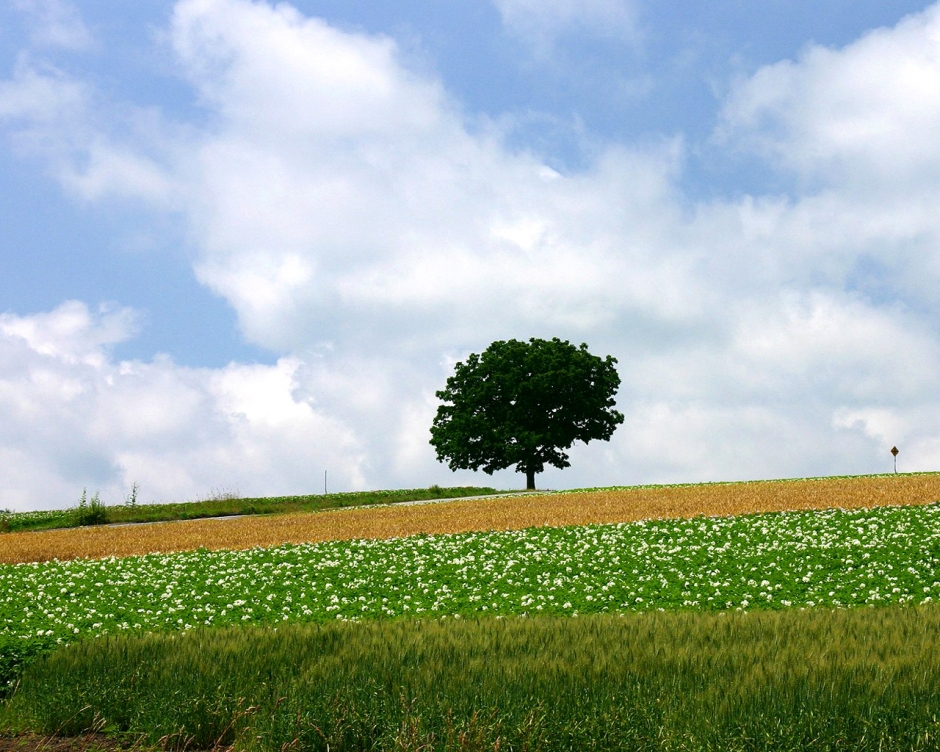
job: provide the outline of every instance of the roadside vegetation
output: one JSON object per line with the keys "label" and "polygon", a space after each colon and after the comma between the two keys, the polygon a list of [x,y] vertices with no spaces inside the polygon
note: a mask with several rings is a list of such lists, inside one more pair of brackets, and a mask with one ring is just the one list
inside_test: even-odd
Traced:
{"label": "roadside vegetation", "polygon": [[305,512],[411,501],[442,499],[497,493],[495,489],[487,487],[460,487],[444,488],[437,486],[421,489],[350,492],[316,495],[252,498],[241,498],[236,492],[218,492],[208,499],[188,502],[137,504],[136,491],[122,504],[108,506],[100,500],[97,493],[89,500],[85,490],[75,508],[33,512],[13,512],[0,510],[0,533],[34,530],[45,530],[107,524],[137,523],[187,520],[238,515],[263,515]]}

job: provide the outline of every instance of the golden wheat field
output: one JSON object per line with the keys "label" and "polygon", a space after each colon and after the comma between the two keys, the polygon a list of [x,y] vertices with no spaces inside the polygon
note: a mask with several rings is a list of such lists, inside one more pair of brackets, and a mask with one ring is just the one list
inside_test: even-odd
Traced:
{"label": "golden wheat field", "polygon": [[924,504],[940,500],[940,472],[900,475],[646,487],[618,490],[513,496],[408,506],[365,507],[324,512],[202,520],[0,534],[0,563],[13,563],[79,558],[98,558],[197,549],[238,549],[281,544],[357,538],[389,538],[409,535],[637,521],[641,519],[741,514],[772,511]]}

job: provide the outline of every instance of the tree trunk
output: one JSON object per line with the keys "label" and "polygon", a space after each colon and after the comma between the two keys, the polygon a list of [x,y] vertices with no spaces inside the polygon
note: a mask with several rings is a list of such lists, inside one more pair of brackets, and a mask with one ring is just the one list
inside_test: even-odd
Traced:
{"label": "tree trunk", "polygon": [[526,470],[526,479],[527,481],[526,490],[535,490],[535,471],[531,470]]}

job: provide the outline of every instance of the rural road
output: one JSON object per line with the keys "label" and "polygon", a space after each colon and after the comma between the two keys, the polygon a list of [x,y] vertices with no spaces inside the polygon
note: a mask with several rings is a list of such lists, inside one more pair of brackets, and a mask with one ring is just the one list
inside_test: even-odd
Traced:
{"label": "rural road", "polygon": [[[538,489],[534,491],[526,491],[508,492],[471,496],[430,499],[416,500],[371,504],[355,505],[318,510],[322,512],[337,512],[355,509],[423,505],[458,501],[477,500],[527,495],[536,495],[553,493],[552,489]],[[153,525],[168,522],[203,521],[208,520],[222,521],[257,515],[231,515],[200,517],[187,520],[166,520],[139,522],[108,523],[101,527],[118,527],[138,525]]]}

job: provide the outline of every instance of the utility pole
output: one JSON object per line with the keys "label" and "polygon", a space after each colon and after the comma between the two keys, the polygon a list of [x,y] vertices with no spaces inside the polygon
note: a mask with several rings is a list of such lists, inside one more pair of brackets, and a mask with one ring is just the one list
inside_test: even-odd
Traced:
{"label": "utility pole", "polygon": [[328,494],[327,493],[327,470],[325,470],[324,473],[324,495]]}

